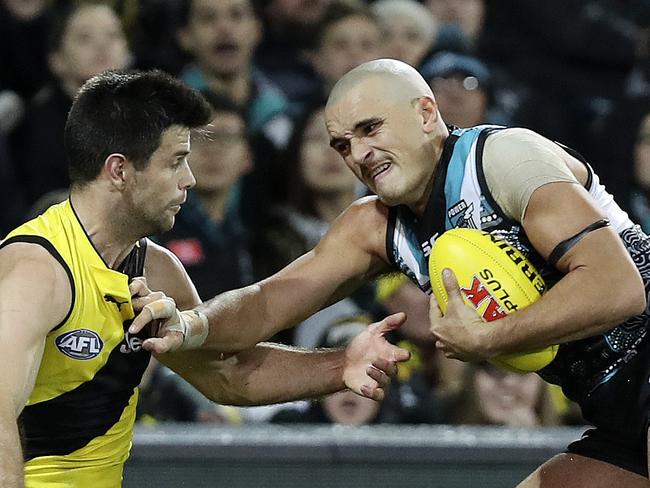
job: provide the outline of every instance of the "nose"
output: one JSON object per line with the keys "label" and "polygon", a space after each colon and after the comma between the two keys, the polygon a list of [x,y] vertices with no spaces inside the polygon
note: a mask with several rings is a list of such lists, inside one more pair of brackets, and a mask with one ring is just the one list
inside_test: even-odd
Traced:
{"label": "nose", "polygon": [[370,160],[372,155],[372,147],[365,142],[362,138],[352,138],[350,141],[350,154],[353,160],[356,164],[361,165]]}
{"label": "nose", "polygon": [[184,190],[188,190],[195,186],[196,180],[192,171],[188,164],[186,167],[186,174],[184,174],[180,181],[180,189]]}

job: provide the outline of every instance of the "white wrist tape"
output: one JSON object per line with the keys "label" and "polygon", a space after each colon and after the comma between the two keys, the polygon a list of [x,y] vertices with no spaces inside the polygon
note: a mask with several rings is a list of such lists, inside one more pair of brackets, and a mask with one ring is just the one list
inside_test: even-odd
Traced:
{"label": "white wrist tape", "polygon": [[177,312],[178,321],[165,326],[165,330],[180,332],[183,336],[183,341],[179,349],[180,350],[194,349],[200,347],[205,341],[209,332],[209,323],[207,317],[201,312],[194,310]]}

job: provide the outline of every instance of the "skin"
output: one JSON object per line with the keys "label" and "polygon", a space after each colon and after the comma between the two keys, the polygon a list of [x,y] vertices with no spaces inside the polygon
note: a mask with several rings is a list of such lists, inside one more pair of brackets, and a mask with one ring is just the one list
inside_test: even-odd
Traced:
{"label": "skin", "polygon": [[[243,345],[258,332],[251,324],[263,324],[269,336],[302,320],[327,305],[348,295],[363,283],[390,269],[385,247],[388,206],[401,204],[409,206],[416,215],[421,215],[431,192],[433,171],[449,135],[430,88],[412,67],[395,60],[377,60],[357,67],[344,76],[332,89],[325,113],[331,143],[355,175],[378,196],[358,200],[340,216],[315,248],[276,274],[256,284],[221,295],[199,307],[213,325],[203,348],[225,350],[233,343]],[[535,304],[483,327],[474,310],[463,302],[455,277],[449,269],[443,275],[450,301],[444,317],[432,298],[430,309],[431,331],[437,339],[437,346],[449,357],[465,360],[483,360],[505,353],[534,349],[600,334],[625,319],[641,313],[645,307],[645,293],[640,276],[616,233],[608,227],[589,234],[560,259],[558,266],[565,276]],[[545,184],[532,194],[522,225],[536,250],[546,259],[558,243],[603,217],[601,210],[581,186],[563,182]],[[600,465],[598,482],[621,486],[621,482],[639,483],[640,476],[594,460],[572,456],[585,465]],[[160,351],[176,347],[171,338],[150,338],[143,346]],[[579,463],[569,464],[557,461],[568,478],[583,479],[589,475],[576,471]],[[577,160],[567,163],[579,182],[584,183],[587,173]],[[559,487],[568,485],[553,477],[523,486]],[[144,318],[134,321],[133,330],[141,328],[148,321]]]}
{"label": "skin", "polygon": [[[258,341],[268,338],[265,327],[258,328],[247,348],[238,348],[238,344],[224,345],[230,353],[227,357],[209,350],[159,355],[157,359],[175,370],[212,400],[227,404],[247,405],[277,402],[328,394],[347,388],[374,399],[383,399],[383,390],[396,370],[396,362],[408,360],[408,352],[391,345],[382,337],[385,333],[400,326],[405,319],[404,314],[395,314],[381,322],[371,325],[343,350],[304,351]],[[0,485],[12,488],[23,486],[22,457],[16,421],[34,386],[47,333],[64,319],[72,302],[72,292],[65,269],[46,250],[35,244],[13,243],[0,250],[0,339],[0,350],[5,372],[0,389]],[[187,159],[190,151],[190,130],[183,127],[173,126],[163,132],[160,144],[144,169],[138,170],[126,156],[117,152],[107,156],[99,177],[81,187],[72,186],[71,199],[79,219],[95,247],[108,266],[114,268],[126,257],[142,236],[170,229],[188,190],[196,183]],[[131,284],[134,308],[138,310],[151,301],[163,296],[163,292],[175,298],[180,307],[187,308],[200,304],[199,296],[178,259],[167,250],[149,241],[145,264],[145,276],[151,285],[162,292],[151,293],[141,278]]]}
{"label": "skin", "polygon": [[225,92],[238,103],[244,103],[248,98],[250,90],[250,75],[251,61],[254,51],[261,39],[262,25],[255,15],[251,0],[192,0],[188,24],[178,31],[177,35],[181,46],[192,55],[206,76],[211,89],[217,92]]}
{"label": "skin", "polygon": [[89,78],[109,69],[122,69],[127,67],[129,57],[128,44],[119,18],[110,7],[103,5],[87,5],[79,8],[70,18],[60,46],[55,51],[51,52],[48,59],[51,70],[61,81],[63,87],[70,97],[74,96],[83,83]]}

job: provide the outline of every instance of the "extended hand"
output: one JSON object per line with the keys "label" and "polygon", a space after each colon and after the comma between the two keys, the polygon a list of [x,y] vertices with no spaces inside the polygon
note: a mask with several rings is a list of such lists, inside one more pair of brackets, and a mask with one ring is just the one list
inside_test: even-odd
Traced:
{"label": "extended hand", "polygon": [[161,354],[178,350],[182,345],[184,337],[182,333],[175,330],[169,330],[169,325],[177,325],[179,321],[179,312],[176,307],[174,300],[161,292],[151,292],[144,278],[139,277],[132,280],[129,286],[132,297],[132,302],[134,310],[137,314],[129,328],[129,334],[136,334],[151,322],[151,337],[143,341],[142,347],[146,350]]}
{"label": "extended hand", "polygon": [[397,371],[397,363],[409,360],[410,352],[391,344],[383,337],[386,333],[399,327],[405,322],[407,316],[403,313],[398,313],[389,316],[379,322],[370,325],[350,342],[346,349],[343,378],[347,387],[358,394],[378,401],[384,399],[385,389],[390,381],[390,377],[395,375]]}
{"label": "extended hand", "polygon": [[443,315],[434,295],[431,296],[430,305],[430,314],[431,332],[437,338],[436,347],[443,352],[446,357],[466,361],[486,359],[486,344],[489,327],[479,316],[474,308],[467,304],[463,300],[458,282],[452,270],[444,269],[442,275],[448,298],[446,313]]}

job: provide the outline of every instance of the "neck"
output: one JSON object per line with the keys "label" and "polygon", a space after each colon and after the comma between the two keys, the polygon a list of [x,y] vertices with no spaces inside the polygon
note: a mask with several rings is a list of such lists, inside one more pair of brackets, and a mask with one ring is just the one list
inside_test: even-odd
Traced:
{"label": "neck", "polygon": [[355,194],[354,189],[347,191],[343,191],[336,193],[320,194],[315,197],[314,204],[317,214],[320,218],[328,223],[332,223],[354,200],[356,195]]}
{"label": "neck", "polygon": [[95,248],[109,268],[114,269],[121,263],[131,251],[139,239],[144,236],[134,234],[132,229],[136,227],[130,225],[126,218],[122,216],[118,208],[111,202],[97,196],[102,192],[94,191],[89,186],[82,189],[72,189],[70,198],[76,214],[81,224]]}
{"label": "neck", "polygon": [[195,189],[194,191],[213,222],[222,222],[224,219],[231,190],[224,190],[203,191]]}
{"label": "neck", "polygon": [[433,161],[430,172],[423,182],[419,189],[422,196],[413,204],[409,206],[415,215],[419,216],[423,215],[432,192],[435,182],[435,171],[439,164],[444,151],[445,143],[449,136],[449,132],[445,125],[444,129],[432,139],[431,151],[428,157],[430,161]]}
{"label": "neck", "polygon": [[208,75],[208,85],[212,91],[225,94],[229,98],[239,105],[244,105],[249,99],[251,95],[251,87],[250,74],[247,70],[243,72],[239,72],[231,76]]}

